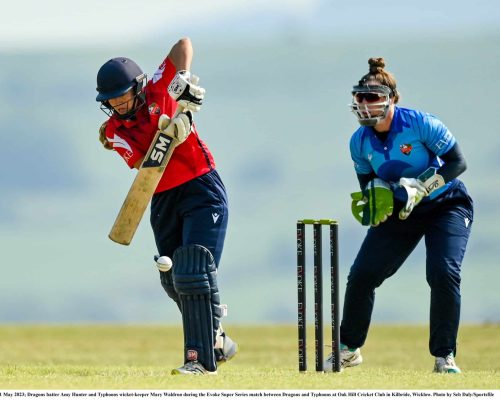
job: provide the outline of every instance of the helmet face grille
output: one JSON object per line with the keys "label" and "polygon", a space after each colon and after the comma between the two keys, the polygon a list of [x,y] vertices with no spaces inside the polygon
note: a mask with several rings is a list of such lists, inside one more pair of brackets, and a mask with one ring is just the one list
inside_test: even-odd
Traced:
{"label": "helmet face grille", "polygon": [[359,86],[354,86],[352,92],[353,98],[352,103],[348,105],[356,116],[361,126],[374,126],[386,117],[390,104],[390,99],[392,91],[389,87],[382,85],[363,85]]}
{"label": "helmet face grille", "polygon": [[118,57],[110,60],[103,65],[99,70],[97,76],[97,88],[98,94],[95,100],[102,102],[122,95],[132,88],[137,85],[139,78],[143,73],[139,66],[132,60],[124,57]]}

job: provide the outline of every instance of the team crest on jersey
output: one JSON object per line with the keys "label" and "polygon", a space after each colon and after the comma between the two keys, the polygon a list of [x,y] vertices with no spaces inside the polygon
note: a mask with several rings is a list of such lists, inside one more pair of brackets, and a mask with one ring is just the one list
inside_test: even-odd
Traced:
{"label": "team crest on jersey", "polygon": [[406,155],[409,156],[412,150],[412,145],[410,144],[401,144],[400,147],[401,152]]}
{"label": "team crest on jersey", "polygon": [[148,110],[151,115],[156,114],[154,115],[159,115],[161,112],[160,107],[155,103],[153,103],[149,105]]}

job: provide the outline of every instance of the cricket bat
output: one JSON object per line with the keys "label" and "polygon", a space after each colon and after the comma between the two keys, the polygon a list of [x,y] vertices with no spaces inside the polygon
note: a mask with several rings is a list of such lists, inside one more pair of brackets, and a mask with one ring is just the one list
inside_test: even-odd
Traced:
{"label": "cricket bat", "polygon": [[124,245],[130,244],[145,211],[154,193],[174,150],[179,143],[177,139],[168,135],[164,132],[169,123],[183,110],[179,105],[174,115],[168,123],[164,120],[162,126],[162,117],[160,120],[158,129],[139,169],[119,212],[108,236],[112,240],[117,243]]}

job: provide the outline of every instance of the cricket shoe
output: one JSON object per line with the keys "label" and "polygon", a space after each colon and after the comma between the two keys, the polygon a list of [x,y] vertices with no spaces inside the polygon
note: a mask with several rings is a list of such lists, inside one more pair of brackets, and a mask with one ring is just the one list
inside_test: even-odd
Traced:
{"label": "cricket shoe", "polygon": [[217,366],[219,366],[227,361],[231,360],[237,353],[239,349],[238,344],[235,342],[228,336],[225,333],[221,333],[222,343],[222,347],[214,349],[216,360]]}
{"label": "cricket shoe", "polygon": [[190,361],[178,368],[172,370],[171,373],[173,375],[217,375],[217,371],[210,371],[206,370],[202,364],[197,361]]}
{"label": "cricket shoe", "polygon": [[453,353],[451,353],[445,357],[436,357],[435,359],[435,363],[433,372],[438,373],[461,373],[461,372],[460,368],[456,365]]}
{"label": "cricket shoe", "polygon": [[[362,363],[363,359],[359,348],[350,349],[346,345],[340,344],[340,362],[341,368],[353,367],[358,365]],[[333,351],[325,361],[323,365],[324,371],[333,371]]]}

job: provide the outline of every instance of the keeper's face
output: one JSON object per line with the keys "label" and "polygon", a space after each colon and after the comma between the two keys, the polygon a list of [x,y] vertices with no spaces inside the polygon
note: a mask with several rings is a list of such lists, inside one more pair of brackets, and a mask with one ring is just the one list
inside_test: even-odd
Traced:
{"label": "keeper's face", "polygon": [[375,116],[379,116],[383,114],[383,107],[381,107],[386,101],[386,96],[383,94],[375,92],[358,92],[353,95],[355,99],[353,100],[360,106],[360,110],[364,115],[365,117],[369,117],[369,115]]}
{"label": "keeper's face", "polygon": [[351,110],[356,116],[360,124],[364,126],[374,126],[386,117],[390,107],[392,106],[391,93],[391,89],[377,82],[370,82],[364,85],[354,86],[352,92],[353,99],[350,105]]}
{"label": "keeper's face", "polygon": [[134,100],[135,98],[133,88],[127,92],[119,97],[113,98],[108,100],[109,104],[118,114],[123,115],[131,111],[134,106]]}

